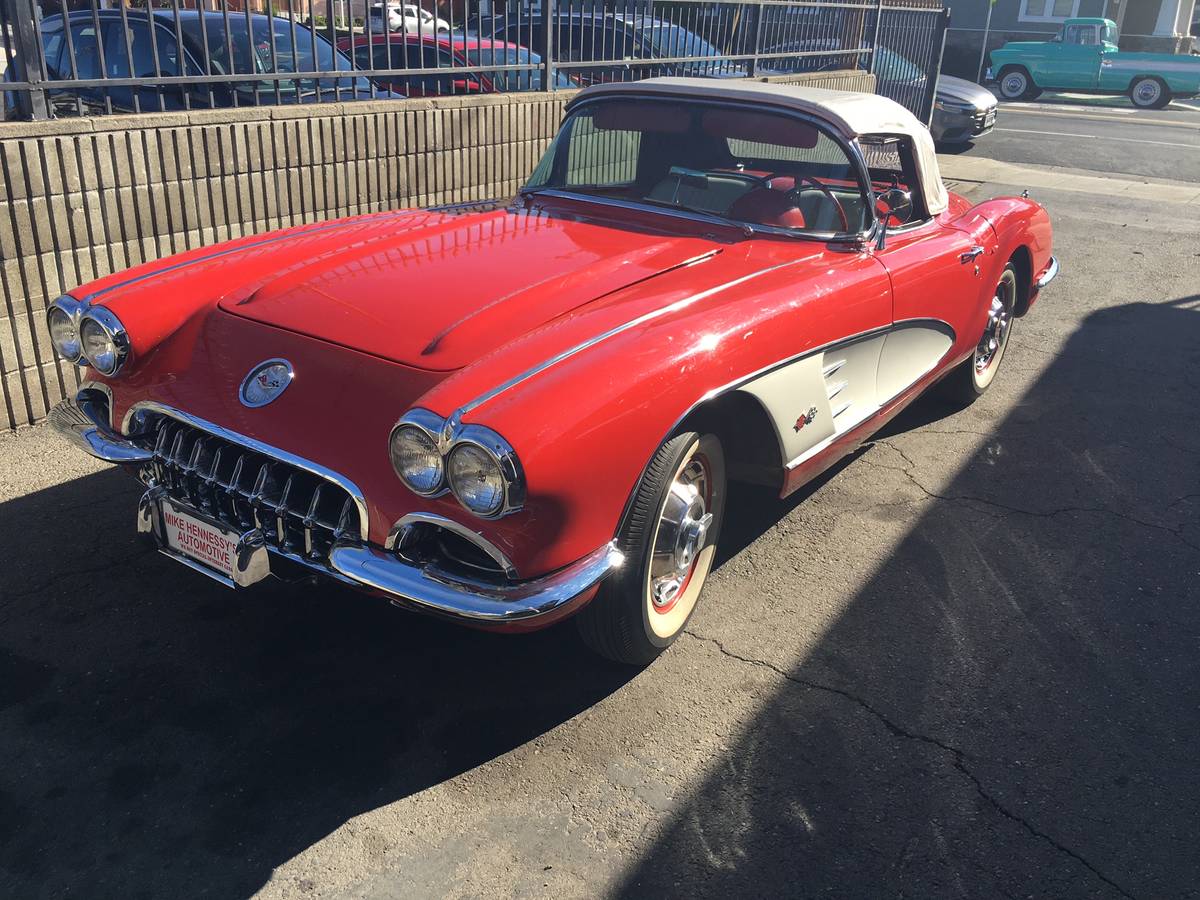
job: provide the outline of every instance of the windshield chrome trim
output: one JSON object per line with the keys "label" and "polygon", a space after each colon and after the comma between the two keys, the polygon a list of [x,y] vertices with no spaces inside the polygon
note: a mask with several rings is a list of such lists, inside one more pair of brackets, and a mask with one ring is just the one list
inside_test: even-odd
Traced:
{"label": "windshield chrome trim", "polygon": [[[789,117],[814,126],[839,146],[857,171],[860,189],[870,221],[869,226],[860,232],[812,232],[764,225],[713,215],[711,220],[705,215],[685,210],[673,210],[668,207],[574,193],[558,188],[540,188],[523,185],[518,193],[523,198],[539,195],[559,195],[569,199],[578,199],[621,208],[660,213],[707,223],[711,221],[741,230],[823,242],[858,243],[869,241],[876,233],[877,220],[870,174],[857,140],[848,140],[828,123],[816,116],[782,106],[764,103],[769,109],[770,114]],[[632,88],[618,93],[599,93],[591,95],[579,95],[568,103],[566,110],[567,117],[591,105],[613,99],[638,99],[677,104],[681,98],[665,96],[650,89],[642,90]],[[746,109],[746,103],[697,96],[683,98],[683,102],[696,103],[719,108]]]}

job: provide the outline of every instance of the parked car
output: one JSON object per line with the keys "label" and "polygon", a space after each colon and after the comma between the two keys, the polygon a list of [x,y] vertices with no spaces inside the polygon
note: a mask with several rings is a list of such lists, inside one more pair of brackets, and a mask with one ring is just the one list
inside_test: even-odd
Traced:
{"label": "parked car", "polygon": [[1045,90],[1103,94],[1127,94],[1135,107],[1159,109],[1167,106],[1173,97],[1193,97],[1200,93],[1200,58],[1188,55],[1118,51],[1118,27],[1112,20],[1099,18],[1073,18],[1065,21],[1061,30],[1047,42],[1010,42],[990,54],[989,79],[994,71],[1001,96],[1008,100],[1033,99]]}
{"label": "parked car", "polygon": [[[339,43],[339,49],[351,56],[359,69],[392,70],[443,68],[445,73],[406,74],[402,71],[372,76],[371,80],[378,86],[401,96],[424,96],[541,90],[544,76],[541,57],[519,45],[497,40],[464,35],[410,35],[371,34],[343,38]],[[469,67],[521,65],[529,64],[528,70],[470,71]],[[580,87],[566,73],[555,71],[555,85],[560,88]]]}
{"label": "parked car", "polygon": [[434,34],[451,31],[449,22],[432,14],[427,10],[415,4],[387,3],[376,3],[368,10],[368,25],[371,31],[402,31],[423,34]]}
{"label": "parked car", "polygon": [[90,454],[129,467],[145,484],[136,526],[164,554],[227,585],[242,587],[290,569],[322,575],[414,608],[487,629],[538,628],[573,614],[589,646],[624,663],[647,664],[685,628],[710,571],[730,492],[743,482],[766,483],[785,497],[852,450],[937,381],[965,403],[987,391],[1000,368],[1016,317],[1024,315],[1056,273],[1048,213],[1033,200],[1007,196],[973,205],[944,187],[928,130],[886,97],[758,82],[667,78],[590,87],[571,100],[561,129],[515,201],[379,213],[234,240],[101,278],[52,303],[49,332],[60,356],[84,367],[82,389],[52,411],[53,427]]}
{"label": "parked car", "polygon": [[[353,64],[323,37],[283,18],[256,14],[225,17],[222,13],[179,10],[179,42],[173,12],[105,9],[46,16],[39,27],[49,80],[143,79],[148,83],[136,85],[103,85],[54,89],[49,98],[58,112],[105,113],[107,98],[115,112],[178,110],[188,105],[194,108],[284,104],[331,98],[335,93],[343,100],[371,98],[371,83],[352,74]],[[182,84],[154,85],[154,78],[192,75],[202,80]],[[304,71],[348,71],[346,78],[304,78]],[[244,74],[250,76],[244,81],[203,81],[203,75]],[[252,76],[276,72],[297,73],[297,78],[276,82]],[[10,81],[18,79],[26,62],[18,58],[5,74]],[[9,91],[5,104],[12,106],[16,100]]]}
{"label": "parked car", "polygon": [[[571,66],[569,72],[583,85],[657,76],[745,77],[749,72],[743,64],[726,60],[715,46],[681,25],[648,16],[603,12],[576,12],[561,9],[554,14],[554,57],[557,62],[574,63],[596,62],[596,66]],[[535,48],[545,47],[545,16],[514,20],[496,20],[492,36]],[[649,65],[639,61],[690,57],[684,62],[666,62]]]}
{"label": "parked car", "polygon": [[[933,110],[929,129],[936,143],[949,145],[963,144],[990,133],[995,125],[998,102],[990,90],[967,80],[941,74],[938,79]],[[830,70],[858,65],[857,53],[850,55],[840,53],[841,43],[839,39],[821,39],[780,44],[765,50],[767,54],[790,53],[816,53],[820,55],[769,57],[764,63],[776,71],[789,73]],[[926,76],[919,66],[888,47],[881,45],[876,49],[875,68],[879,93],[901,102],[925,97],[927,83]]]}
{"label": "parked car", "polygon": [[974,82],[941,73],[938,79],[932,118],[929,128],[936,143],[948,145],[965,144],[992,131],[996,124],[998,102],[994,94],[989,90]]}

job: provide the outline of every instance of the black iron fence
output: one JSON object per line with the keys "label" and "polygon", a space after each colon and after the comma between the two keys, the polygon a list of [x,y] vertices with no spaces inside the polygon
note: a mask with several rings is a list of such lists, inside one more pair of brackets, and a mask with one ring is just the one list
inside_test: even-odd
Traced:
{"label": "black iron fence", "polygon": [[606,81],[626,81],[661,75],[739,78],[848,68],[869,69],[877,75],[878,90],[929,121],[948,17],[940,0],[730,0],[703,3],[686,0],[541,0],[537,3],[479,0],[426,0],[427,5],[403,0],[127,0],[85,0],[47,7],[54,0],[0,0],[0,49],[6,117],[40,119],[64,115],[90,115],[518,91],[551,91]]}

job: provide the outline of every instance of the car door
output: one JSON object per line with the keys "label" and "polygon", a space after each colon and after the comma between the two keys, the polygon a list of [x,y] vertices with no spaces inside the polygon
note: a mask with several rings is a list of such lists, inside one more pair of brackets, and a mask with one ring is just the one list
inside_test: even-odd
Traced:
{"label": "car door", "polygon": [[887,269],[892,285],[892,327],[880,355],[877,382],[878,401],[882,407],[929,373],[955,344],[971,339],[994,254],[994,237],[985,220],[959,227],[944,215],[932,216],[925,210],[911,144],[907,139],[867,136],[860,139],[876,191],[893,185],[912,192],[913,210],[909,221],[889,227],[882,247],[875,250],[876,259]]}
{"label": "car door", "polygon": [[1097,88],[1101,59],[1101,48],[1099,27],[1093,24],[1066,24],[1063,30],[1061,43],[1056,45],[1056,57],[1053,69],[1053,82],[1048,84],[1038,81],[1039,86],[1048,87],[1091,89]]}

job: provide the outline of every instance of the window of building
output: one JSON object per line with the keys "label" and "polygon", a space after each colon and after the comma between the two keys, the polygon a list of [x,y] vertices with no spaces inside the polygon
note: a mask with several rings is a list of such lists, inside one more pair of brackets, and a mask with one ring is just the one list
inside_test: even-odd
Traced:
{"label": "window of building", "polygon": [[1019,21],[1059,22],[1078,15],[1080,0],[1020,0]]}

